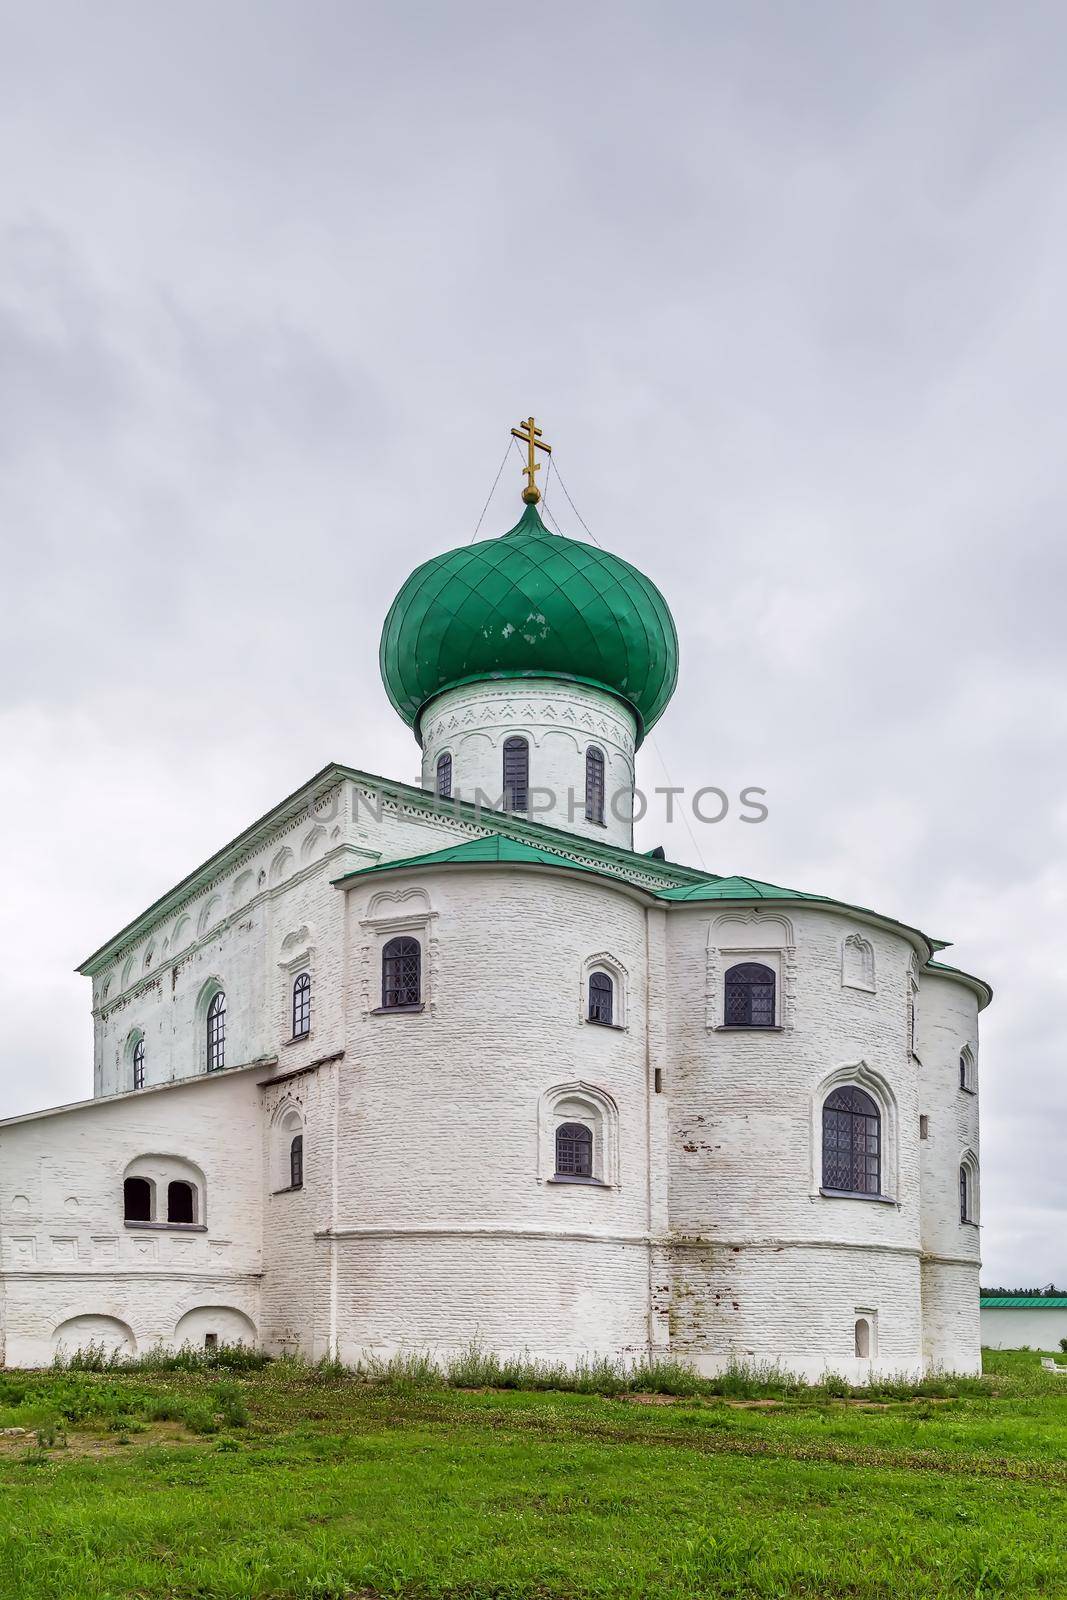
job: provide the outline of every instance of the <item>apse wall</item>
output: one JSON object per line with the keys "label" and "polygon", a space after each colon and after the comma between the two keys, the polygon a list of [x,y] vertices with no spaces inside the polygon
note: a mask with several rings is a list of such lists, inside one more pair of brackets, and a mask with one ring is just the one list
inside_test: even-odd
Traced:
{"label": "apse wall", "polygon": [[[640,895],[576,873],[499,867],[492,870],[455,868],[359,883],[348,892],[348,1030],[338,1118],[337,1325],[342,1356],[413,1346],[453,1352],[473,1342],[560,1359],[642,1352],[648,1345],[648,1135],[644,973],[646,914]],[[399,933],[419,938],[423,950],[424,1004],[418,1011],[380,1011],[382,944]],[[596,1183],[555,1181],[555,1128],[573,1115],[596,1127]],[[585,1021],[585,990],[591,965],[611,972],[616,982],[618,1027]]]}
{"label": "apse wall", "polygon": [[[965,984],[950,976],[923,971],[919,979],[916,1046],[921,1065],[923,1127],[922,1156],[923,1332],[925,1357],[929,1367],[981,1372],[979,1289],[981,1249],[981,1178],[980,1174],[977,998]],[[960,1165],[968,1168],[968,1220],[961,1216]]]}
{"label": "apse wall", "polygon": [[[672,1348],[709,1371],[735,1359],[784,1365],[811,1378],[831,1369],[859,1380],[875,1371],[917,1370],[921,1363],[919,1136],[919,1069],[908,1047],[908,997],[912,947],[904,937],[830,911],[690,907],[671,911],[667,931],[670,1133],[664,1157],[670,1172],[670,1244],[662,1253],[664,1298],[668,1299]],[[881,1111],[883,1200],[822,1194],[821,1107],[828,1091],[851,1083],[873,1097]],[[724,978],[731,965],[755,961],[775,971],[778,1007],[774,1029],[731,1030],[724,1024]],[[862,1317],[870,1331],[870,1359],[857,1358],[856,1324]]]}

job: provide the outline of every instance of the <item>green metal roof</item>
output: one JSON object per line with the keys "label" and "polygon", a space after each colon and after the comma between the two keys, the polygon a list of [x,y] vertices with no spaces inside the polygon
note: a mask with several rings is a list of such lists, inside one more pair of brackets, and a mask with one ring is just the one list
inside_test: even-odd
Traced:
{"label": "green metal roof", "polygon": [[806,900],[825,901],[825,897],[785,888],[742,876],[720,877],[701,883],[683,885],[662,891],[662,898],[674,900],[727,900],[731,899]]}
{"label": "green metal roof", "polygon": [[525,865],[544,865],[583,872],[602,877],[609,876],[616,882],[623,881],[615,874],[608,874],[599,868],[566,856],[539,849],[501,835],[492,835],[423,855],[382,862],[355,869],[333,881],[339,884],[353,878],[406,869],[487,863],[501,863]]}
{"label": "green metal roof", "polygon": [[467,681],[558,677],[602,688],[631,707],[638,721],[638,742],[659,717],[674,692],[678,669],[678,640],[670,610],[654,583],[626,561],[594,545],[551,534],[533,505],[528,505],[518,524],[502,537],[452,549],[418,566],[400,589],[385,620],[380,647],[380,669],[389,698],[403,719],[416,728],[424,706],[444,690]]}
{"label": "green metal roof", "polygon": [[1042,1296],[981,1296],[980,1301],[980,1309],[1060,1309],[1067,1310],[1067,1296],[1046,1297]]}

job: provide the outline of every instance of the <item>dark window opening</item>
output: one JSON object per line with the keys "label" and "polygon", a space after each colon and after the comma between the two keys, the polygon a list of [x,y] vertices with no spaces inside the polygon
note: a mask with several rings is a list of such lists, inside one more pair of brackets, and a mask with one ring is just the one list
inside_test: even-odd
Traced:
{"label": "dark window opening", "polygon": [[132,1060],[133,1070],[133,1088],[138,1091],[144,1087],[145,1061],[145,1043],[143,1037],[135,1043]]}
{"label": "dark window opening", "polygon": [[207,1071],[221,1070],[225,1064],[226,1001],[224,993],[220,991],[212,997],[207,1014]]}
{"label": "dark window opening", "polygon": [[960,1222],[967,1222],[971,1220],[969,1175],[965,1166],[961,1166],[959,1173],[960,1207]]}
{"label": "dark window opening", "polygon": [[382,1008],[393,1008],[420,1004],[421,996],[421,948],[418,940],[411,937],[397,937],[387,942],[383,949],[382,968]]}
{"label": "dark window opening", "polygon": [[586,1125],[575,1123],[563,1123],[556,1131],[556,1175],[570,1177],[592,1177],[592,1130]]}
{"label": "dark window opening", "polygon": [[528,807],[529,765],[529,747],[526,738],[514,736],[503,741],[503,769],[504,809],[508,811],[526,811]]}
{"label": "dark window opening", "polygon": [[757,963],[743,963],[728,969],[725,979],[725,1002],[724,1021],[727,1026],[750,1027],[773,1027],[775,1023],[775,973],[769,966]]}
{"label": "dark window opening", "polygon": [[595,971],[590,975],[588,993],[588,1021],[611,1026],[613,1020],[613,982],[609,975],[601,971]]}
{"label": "dark window opening", "polygon": [[137,1177],[132,1177],[124,1179],[124,1220],[129,1221],[147,1222],[152,1220],[152,1186],[149,1180]]}
{"label": "dark window opening", "polygon": [[195,1210],[195,1193],[192,1185],[186,1181],[175,1180],[168,1183],[168,1209],[167,1220],[172,1223],[191,1224],[196,1221]]}
{"label": "dark window opening", "polygon": [[298,1134],[292,1138],[290,1146],[290,1186],[295,1189],[303,1187],[303,1134]]}
{"label": "dark window opening", "polygon": [[823,1188],[839,1192],[874,1195],[880,1195],[880,1116],[876,1102],[864,1091],[852,1085],[833,1090],[824,1103],[822,1118],[823,1158]]}
{"label": "dark window opening", "polygon": [[604,823],[605,799],[605,759],[603,753],[598,747],[588,746],[586,753],[586,782],[585,813],[586,819],[600,824]]}
{"label": "dark window opening", "polygon": [[452,794],[453,768],[453,759],[451,753],[445,752],[440,755],[437,760],[435,790],[437,796],[441,798],[451,798]]}
{"label": "dark window opening", "polygon": [[311,1015],[311,981],[308,973],[300,973],[294,982],[292,1000],[292,1037],[296,1039],[305,1037],[310,1033]]}
{"label": "dark window opening", "polygon": [[217,1350],[219,1341],[217,1332],[206,1332],[204,1336],[204,1349],[208,1351]]}

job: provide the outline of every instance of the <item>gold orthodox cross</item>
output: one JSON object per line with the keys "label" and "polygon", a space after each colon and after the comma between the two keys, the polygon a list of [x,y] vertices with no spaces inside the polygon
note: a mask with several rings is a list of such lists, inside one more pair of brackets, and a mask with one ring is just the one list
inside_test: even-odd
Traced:
{"label": "gold orthodox cross", "polygon": [[528,504],[536,504],[540,499],[540,493],[535,482],[535,473],[540,470],[540,464],[535,457],[535,450],[540,449],[551,455],[552,447],[541,439],[542,430],[535,425],[535,420],[532,416],[517,428],[512,428],[511,434],[527,446],[527,465],[522,469],[528,481],[522,493],[522,500]]}

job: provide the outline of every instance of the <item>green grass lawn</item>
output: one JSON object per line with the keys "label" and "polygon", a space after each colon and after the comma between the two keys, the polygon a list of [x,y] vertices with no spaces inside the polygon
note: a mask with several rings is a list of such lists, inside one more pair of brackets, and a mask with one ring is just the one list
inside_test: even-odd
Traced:
{"label": "green grass lawn", "polygon": [[351,1596],[539,1597],[804,1596],[808,1597],[1067,1596],[1067,1377],[1041,1374],[1036,1353],[990,1353],[988,1377],[949,1398],[847,1400],[816,1392],[757,1403],[708,1393],[675,1397],[459,1389],[409,1371],[370,1382],[280,1361],[257,1372],[78,1372],[0,1375],[0,1429],[25,1429],[0,1435],[0,1596],[14,1600],[103,1600],[107,1597],[340,1599]]}

